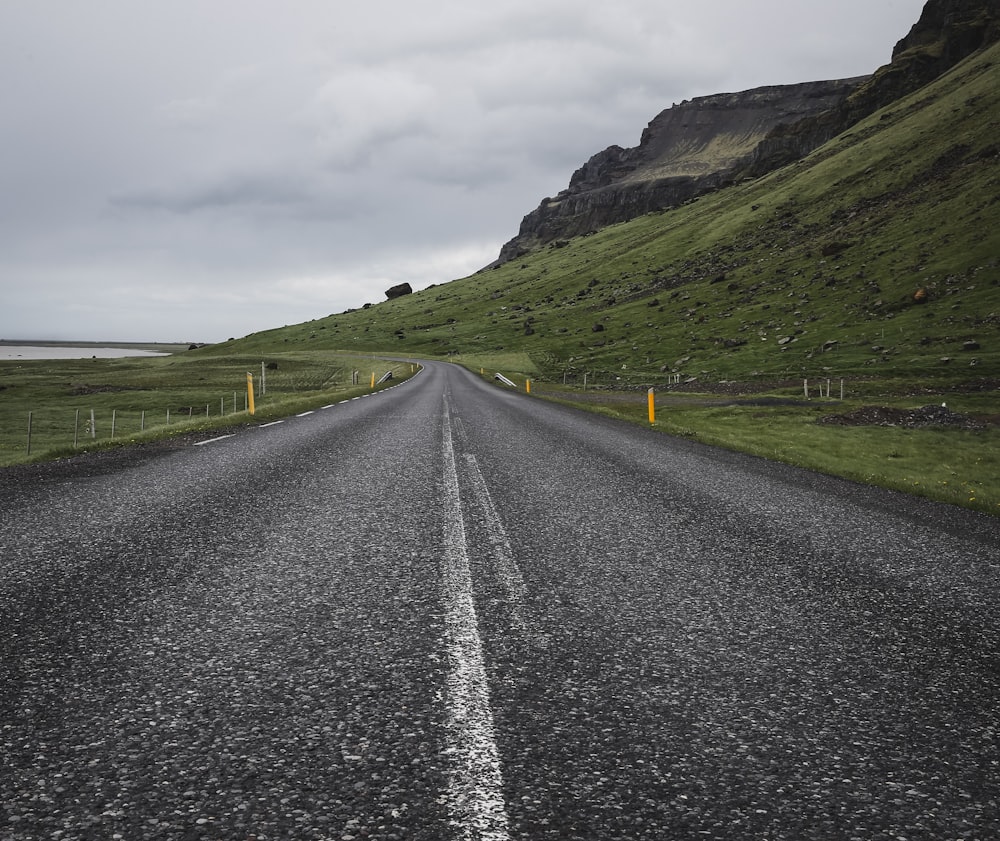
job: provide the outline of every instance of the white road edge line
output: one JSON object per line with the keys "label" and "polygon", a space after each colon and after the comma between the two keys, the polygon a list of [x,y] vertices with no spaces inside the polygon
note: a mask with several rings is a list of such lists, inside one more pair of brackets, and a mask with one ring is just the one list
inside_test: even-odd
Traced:
{"label": "white road edge line", "polygon": [[201,446],[209,444],[223,440],[229,438],[234,437],[234,434],[227,434],[210,439],[198,442],[194,442],[193,446]]}
{"label": "white road edge line", "polygon": [[284,423],[284,420],[279,420],[275,421],[264,424],[261,425],[260,428],[264,428]]}
{"label": "white road edge line", "polygon": [[447,805],[462,841],[510,841],[509,822],[503,792],[503,783],[483,651],[473,596],[471,575],[448,406],[446,397],[443,430],[444,480],[444,535],[443,592],[446,651],[450,665],[446,678],[447,752],[449,759]]}
{"label": "white road edge line", "polygon": [[314,413],[314,411],[305,411],[307,412],[300,413],[295,416],[297,417],[305,417]]}

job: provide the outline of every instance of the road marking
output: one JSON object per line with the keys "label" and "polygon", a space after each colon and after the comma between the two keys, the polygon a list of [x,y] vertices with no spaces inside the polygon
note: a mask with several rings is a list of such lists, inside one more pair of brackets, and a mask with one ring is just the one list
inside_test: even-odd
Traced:
{"label": "road marking", "polygon": [[234,437],[234,434],[227,434],[210,439],[193,443],[194,446],[201,446],[212,443],[217,442],[229,438]]}
{"label": "road marking", "polygon": [[502,788],[503,784],[485,667],[485,661],[473,597],[471,575],[449,414],[446,398],[443,431],[444,478],[444,530],[443,597],[445,613],[445,645],[450,665],[446,679],[447,735],[450,770],[448,777],[447,806],[463,841],[510,841],[509,824]]}
{"label": "road marking", "polygon": [[516,562],[510,542],[502,521],[494,505],[483,475],[473,454],[464,455],[473,492],[483,512],[485,525],[496,565],[496,572],[506,595],[506,601],[510,614],[510,621],[514,630],[523,631],[527,628],[523,617],[526,589],[521,571]]}
{"label": "road marking", "polygon": [[297,417],[305,417],[314,413],[314,411],[305,411],[307,412],[300,413],[295,416]]}
{"label": "road marking", "polygon": [[284,423],[284,420],[279,420],[271,422],[264,424],[262,424],[260,428],[264,428]]}

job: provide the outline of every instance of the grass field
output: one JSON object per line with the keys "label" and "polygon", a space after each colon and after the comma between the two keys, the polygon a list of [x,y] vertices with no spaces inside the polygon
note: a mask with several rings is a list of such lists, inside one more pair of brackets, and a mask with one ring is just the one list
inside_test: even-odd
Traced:
{"label": "grass field", "polygon": [[[276,418],[320,405],[332,399],[370,391],[372,374],[379,378],[391,370],[395,382],[412,374],[415,365],[377,361],[371,357],[339,355],[324,351],[242,355],[216,355],[208,348],[197,354],[187,352],[156,358],[0,361],[0,466],[56,457],[87,449],[126,444],[172,435]],[[247,373],[254,377],[255,416],[248,413]],[[31,429],[30,454],[28,450],[29,412]]]}
{"label": "grass field", "polygon": [[[0,362],[0,466],[62,457],[89,449],[119,446],[175,435],[272,420],[371,390],[371,377],[392,370],[394,383],[414,373],[417,365],[321,351],[287,351],[262,355],[217,354],[209,348],[162,358],[95,359]],[[839,384],[832,386],[833,398],[805,400],[802,388],[788,385],[749,395],[694,394],[661,389],[656,396],[655,430],[1000,516],[1000,400],[995,389],[978,392],[933,391],[911,383],[861,380],[848,382],[846,399],[839,401]],[[648,426],[646,391],[570,386],[541,379],[528,357],[514,353],[461,359],[465,366],[489,380],[498,369],[511,376],[523,392],[525,380],[533,380],[532,395]],[[945,402],[952,410],[989,423],[982,430],[823,425],[819,418],[874,404],[910,408]],[[246,373],[254,377],[256,413],[252,418],[246,410]],[[32,415],[31,453],[27,449],[28,413]],[[261,393],[261,363],[267,380],[265,393]]]}
{"label": "grass field", "polygon": [[[728,398],[719,395],[661,392],[655,395],[655,430],[871,485],[875,485],[1000,516],[1000,401],[996,392],[966,394],[926,393],[914,396],[882,398],[873,404],[863,392],[873,384],[851,384],[851,399],[804,399],[802,391],[789,388]],[[973,430],[946,427],[850,426],[820,423],[820,419],[873,405],[909,409],[946,403],[949,409],[982,423],[984,428]],[[572,389],[533,383],[531,395],[557,401],[643,425],[649,425],[646,393]]]}

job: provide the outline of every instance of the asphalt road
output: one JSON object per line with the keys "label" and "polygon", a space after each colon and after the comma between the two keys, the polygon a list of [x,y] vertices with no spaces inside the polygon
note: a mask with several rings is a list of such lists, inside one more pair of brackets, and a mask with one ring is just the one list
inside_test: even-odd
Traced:
{"label": "asphalt road", "polygon": [[2,839],[184,840],[517,839],[988,839],[1000,837],[998,714],[1000,695],[1000,520],[704,447],[503,391],[450,366],[431,364],[416,378],[388,391],[199,445],[0,472],[0,833]]}

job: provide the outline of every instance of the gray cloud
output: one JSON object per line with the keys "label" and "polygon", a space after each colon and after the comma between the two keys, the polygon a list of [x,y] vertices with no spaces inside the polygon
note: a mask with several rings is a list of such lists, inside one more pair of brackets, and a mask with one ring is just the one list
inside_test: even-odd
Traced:
{"label": "gray cloud", "polygon": [[892,47],[918,18],[923,0],[760,1],[724,0],[665,4],[656,0],[499,0],[491,5],[442,0],[373,0],[351,7],[322,0],[293,0],[279,6],[264,0],[92,1],[0,5],[0,120],[5,152],[0,159],[0,270],[0,337],[213,340],[307,319],[377,299],[388,285],[405,280],[418,287],[468,274],[491,260],[541,197],[563,189],[575,167],[609,144],[635,145],[646,123],[671,103],[707,93],[868,73],[889,59]]}

